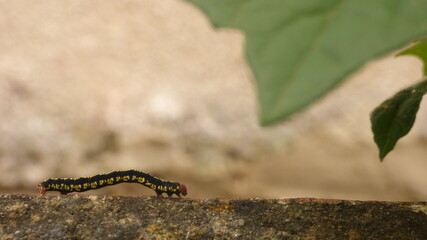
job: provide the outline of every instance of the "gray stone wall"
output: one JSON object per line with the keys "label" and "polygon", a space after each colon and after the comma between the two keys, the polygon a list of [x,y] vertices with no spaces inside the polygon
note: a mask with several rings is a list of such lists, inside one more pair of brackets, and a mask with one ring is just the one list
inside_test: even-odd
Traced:
{"label": "gray stone wall", "polygon": [[57,197],[39,197],[27,195],[0,195],[0,239],[9,239],[296,239],[427,239],[427,203],[341,201],[321,199],[286,199],[264,200],[257,199],[237,200],[210,200],[164,199],[133,197],[92,196],[88,197],[75,196]]}

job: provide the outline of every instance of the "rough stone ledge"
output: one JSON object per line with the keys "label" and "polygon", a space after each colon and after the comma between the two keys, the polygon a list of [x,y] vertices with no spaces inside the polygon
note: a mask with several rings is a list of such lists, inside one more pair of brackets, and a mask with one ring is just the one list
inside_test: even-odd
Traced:
{"label": "rough stone ledge", "polygon": [[387,202],[314,199],[270,199],[219,200],[215,199],[202,200],[182,199],[159,199],[152,197],[84,196],[79,195],[55,196],[16,195],[0,195],[0,239],[427,239],[427,202]]}

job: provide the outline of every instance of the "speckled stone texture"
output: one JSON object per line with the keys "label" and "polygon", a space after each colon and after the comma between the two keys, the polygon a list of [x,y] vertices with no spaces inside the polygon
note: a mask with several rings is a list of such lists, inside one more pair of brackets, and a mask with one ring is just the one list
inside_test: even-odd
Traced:
{"label": "speckled stone texture", "polygon": [[82,196],[78,195],[62,196],[0,195],[0,239],[427,239],[427,202],[385,202],[351,201],[316,199],[270,199],[219,200],[215,199],[202,200],[184,199],[159,199],[152,197]]}

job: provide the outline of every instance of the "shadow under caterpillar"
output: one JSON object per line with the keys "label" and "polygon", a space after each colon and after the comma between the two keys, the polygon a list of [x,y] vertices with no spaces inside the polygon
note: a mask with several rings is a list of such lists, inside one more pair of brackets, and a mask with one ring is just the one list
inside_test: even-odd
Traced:
{"label": "shadow under caterpillar", "polygon": [[73,192],[82,192],[101,188],[121,183],[139,183],[154,190],[159,198],[165,193],[170,197],[174,194],[181,198],[181,195],[187,195],[187,189],[185,185],[175,182],[166,181],[151,175],[147,173],[136,170],[129,170],[125,171],[115,171],[105,174],[100,174],[89,177],[71,178],[51,178],[44,181],[38,185],[38,192],[43,195],[48,191],[59,191],[63,195]]}

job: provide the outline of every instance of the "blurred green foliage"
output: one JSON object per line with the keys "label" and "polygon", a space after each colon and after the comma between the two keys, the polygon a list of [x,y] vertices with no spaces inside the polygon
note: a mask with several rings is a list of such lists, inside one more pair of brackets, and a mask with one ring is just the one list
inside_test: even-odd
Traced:
{"label": "blurred green foliage", "polygon": [[413,46],[399,53],[397,56],[406,55],[413,55],[419,57],[423,62],[424,69],[423,72],[426,77],[427,75],[427,40],[425,40],[419,42]]}
{"label": "blurred green foliage", "polygon": [[[260,109],[260,122],[265,125],[277,122],[300,110],[328,92],[349,74],[368,61],[381,55],[402,47],[420,37],[427,35],[427,0],[326,0],[320,1],[314,0],[188,0],[201,8],[208,16],[214,26],[236,28],[242,30],[246,37],[246,55],[256,80]],[[413,125],[422,99],[427,90],[427,79],[401,91],[386,100],[371,113],[371,120],[374,139],[380,151],[381,161],[394,148],[398,140],[409,132]],[[424,60],[424,74],[427,75],[427,41],[423,41],[400,53],[399,55],[413,54]]]}
{"label": "blurred green foliage", "polygon": [[422,81],[412,86],[400,91],[393,96],[382,103],[371,113],[371,118],[372,130],[374,134],[374,139],[380,151],[380,159],[383,160],[386,155],[392,150],[393,150],[398,140],[409,132],[413,125],[422,99],[427,90],[427,78]]}
{"label": "blurred green foliage", "polygon": [[[398,140],[409,132],[414,124],[421,101],[427,90],[427,77],[424,80],[412,86],[400,91],[393,96],[382,103],[371,113],[371,120],[372,130],[374,134],[374,139],[380,151],[379,155],[381,160],[392,150],[393,150]],[[423,61],[424,69],[424,76],[427,76],[427,40],[423,40],[396,55],[398,56],[405,55],[414,55],[418,57]]]}
{"label": "blurred green foliage", "polygon": [[260,106],[260,122],[265,125],[277,122],[300,110],[328,92],[347,76],[369,60],[404,46],[417,38],[427,34],[427,0],[316,0],[187,0],[202,8],[215,27],[228,27],[242,30],[246,37],[246,55],[256,80]]}

